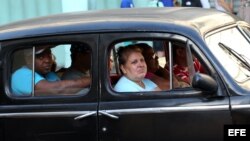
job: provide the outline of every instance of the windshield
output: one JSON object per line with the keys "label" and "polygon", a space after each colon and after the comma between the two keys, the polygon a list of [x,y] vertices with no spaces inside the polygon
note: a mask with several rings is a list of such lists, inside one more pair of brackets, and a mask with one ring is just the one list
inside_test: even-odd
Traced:
{"label": "windshield", "polygon": [[238,28],[234,28],[226,29],[226,30],[219,32],[216,33],[206,38],[206,41],[209,47],[218,60],[222,65],[228,73],[234,80],[238,85],[246,89],[250,90],[250,53],[249,34],[250,32],[248,28],[244,28],[243,30],[246,34],[249,37],[244,37],[241,33]]}

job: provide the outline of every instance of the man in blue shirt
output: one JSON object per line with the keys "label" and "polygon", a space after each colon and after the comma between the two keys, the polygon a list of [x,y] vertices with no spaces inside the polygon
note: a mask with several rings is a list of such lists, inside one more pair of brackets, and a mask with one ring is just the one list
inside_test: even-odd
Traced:
{"label": "man in blue shirt", "polygon": [[123,8],[133,8],[134,7],[133,0],[122,0],[121,3],[120,7]]}
{"label": "man in blue shirt", "polygon": [[32,63],[29,63],[32,57],[32,52],[26,52],[26,58],[27,66],[24,66],[17,70],[12,74],[12,79],[11,83],[12,89],[13,94],[17,96],[31,96],[33,87],[35,91],[35,95],[60,94],[68,94],[75,93],[79,91],[83,88],[89,86],[91,81],[90,77],[83,77],[79,79],[75,80],[60,80],[58,76],[53,72],[51,71],[53,63],[52,54],[50,49],[52,45],[49,45],[45,46],[40,46],[36,48],[35,54],[34,67],[35,71],[33,73],[32,70]]}

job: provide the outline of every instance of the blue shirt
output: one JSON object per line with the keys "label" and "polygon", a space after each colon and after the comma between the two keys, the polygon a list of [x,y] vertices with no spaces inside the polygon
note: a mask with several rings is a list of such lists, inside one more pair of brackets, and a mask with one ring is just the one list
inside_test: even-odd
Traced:
{"label": "blue shirt", "polygon": [[133,8],[134,7],[133,0],[122,0],[121,3],[120,8]]}
{"label": "blue shirt", "polygon": [[164,7],[173,7],[174,6],[173,1],[174,0],[159,0],[163,3]]}
{"label": "blue shirt", "polygon": [[145,79],[142,80],[143,84],[144,82],[145,88],[140,87],[139,85],[132,81],[127,78],[128,77],[122,76],[117,83],[114,88],[117,92],[133,92],[148,91],[154,91],[154,89],[158,86],[155,83],[150,80],[145,78]]}
{"label": "blue shirt", "polygon": [[[11,86],[13,94],[17,96],[30,96],[32,92],[32,70],[25,66],[15,71],[12,75],[11,82]],[[45,77],[44,77],[39,74],[35,72],[34,75],[34,85],[35,85],[40,81],[46,79],[47,81],[51,81],[51,82],[60,80],[60,78],[53,72],[48,73]]]}

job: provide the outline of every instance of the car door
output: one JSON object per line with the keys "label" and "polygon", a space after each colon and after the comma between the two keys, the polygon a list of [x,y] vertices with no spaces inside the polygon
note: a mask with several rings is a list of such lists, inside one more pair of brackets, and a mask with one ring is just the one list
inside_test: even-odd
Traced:
{"label": "car door", "polygon": [[[171,89],[166,91],[152,92],[125,92],[121,93],[115,91],[110,83],[110,78],[105,74],[109,74],[109,68],[107,62],[112,51],[112,47],[127,46],[124,44],[131,44],[143,41],[149,42],[170,40],[187,42],[189,39],[181,35],[164,33],[143,33],[124,33],[102,34],[100,44],[100,52],[104,52],[100,56],[100,72],[104,73],[101,77],[101,92],[99,110],[100,115],[99,119],[100,137],[101,140],[151,140],[163,141],[168,140],[178,141],[179,140],[219,140],[223,140],[223,125],[231,123],[231,119],[229,107],[229,100],[227,95],[224,91],[219,78],[215,78],[216,73],[207,59],[199,50],[198,46],[192,48],[192,50],[198,51],[198,55],[203,61],[217,82],[219,89],[210,95],[206,95],[205,91],[204,91],[190,87],[186,88]],[[191,46],[195,46],[194,42]],[[170,58],[172,56],[170,52]]]}
{"label": "car door", "polygon": [[[97,60],[97,44],[98,36],[94,34],[82,35],[67,35],[53,36],[39,37],[6,41],[1,42],[1,66],[1,72],[0,119],[0,141],[17,141],[15,140],[23,141],[66,141],[70,140],[75,141],[85,140],[94,141],[98,139],[97,121],[98,89],[98,71],[92,68],[97,68],[97,62],[92,60]],[[28,54],[26,53],[28,52],[20,53],[28,49],[34,50],[39,45],[45,45],[48,44],[52,44],[56,46],[52,52],[57,62],[57,67],[61,66],[61,70],[55,70],[58,75],[68,68],[62,68],[63,65],[69,67],[63,63],[67,61],[70,65],[71,60],[66,60],[66,55],[70,56],[71,47],[77,45],[81,45],[79,49],[87,47],[91,51],[91,67],[89,72],[92,81],[87,91],[69,95],[63,92],[50,95],[44,95],[38,96],[34,95],[30,96],[16,96],[11,89],[12,83],[11,76],[15,68],[19,69],[24,58],[19,56]],[[52,92],[57,90],[55,89],[51,89]],[[82,60],[83,62],[87,60]]]}

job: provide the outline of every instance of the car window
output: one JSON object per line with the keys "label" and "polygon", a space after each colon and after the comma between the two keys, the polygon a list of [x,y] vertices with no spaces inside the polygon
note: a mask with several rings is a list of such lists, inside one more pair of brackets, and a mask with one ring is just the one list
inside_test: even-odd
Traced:
{"label": "car window", "polygon": [[72,95],[85,94],[89,91],[90,87],[91,77],[91,48],[87,44],[77,43],[67,43],[63,44],[52,44],[30,45],[20,47],[21,49],[16,50],[12,53],[11,74],[11,91],[13,96],[24,96],[28,97],[35,96],[66,95]]}
{"label": "car window", "polygon": [[187,49],[186,43],[182,41],[166,40],[161,40],[130,40],[126,41],[118,42],[112,45],[109,57],[110,57],[110,62],[108,63],[110,70],[109,72],[110,76],[110,82],[111,86],[115,91],[120,92],[156,91],[168,91],[172,89],[176,89],[187,88],[191,87],[192,78],[193,74],[190,74],[192,70],[196,72],[205,73],[207,72],[200,62],[191,49]]}

